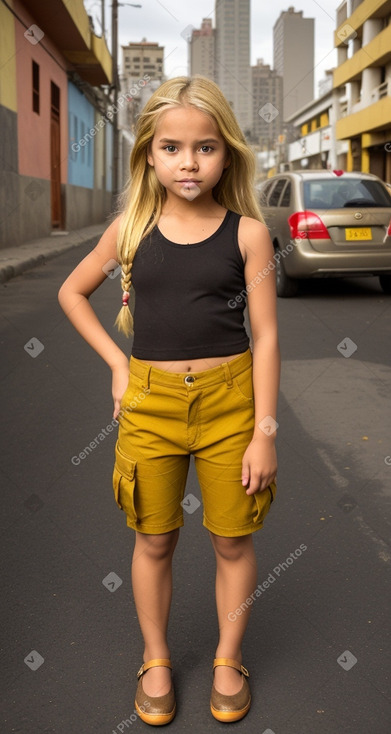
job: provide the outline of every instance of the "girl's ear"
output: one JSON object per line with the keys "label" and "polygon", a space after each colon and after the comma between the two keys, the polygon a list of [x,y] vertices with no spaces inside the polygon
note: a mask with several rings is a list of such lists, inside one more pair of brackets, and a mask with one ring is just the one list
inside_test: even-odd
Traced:
{"label": "girl's ear", "polygon": [[231,158],[229,154],[227,154],[224,164],[223,168],[225,169],[228,168],[231,162]]}
{"label": "girl's ear", "polygon": [[153,159],[151,151],[151,141],[148,145],[147,150],[147,161],[149,165],[153,167],[154,165]]}

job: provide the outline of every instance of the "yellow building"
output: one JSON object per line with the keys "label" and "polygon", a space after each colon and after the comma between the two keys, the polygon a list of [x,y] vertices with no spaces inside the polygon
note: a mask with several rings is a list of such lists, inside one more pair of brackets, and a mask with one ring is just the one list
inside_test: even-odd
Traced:
{"label": "yellow building", "polygon": [[338,52],[338,65],[334,72],[333,85],[339,96],[339,108],[336,124],[336,140],[347,140],[350,146],[343,167],[349,171],[361,171],[374,173],[384,180],[391,182],[391,0],[344,0],[337,9],[337,26],[334,42]]}

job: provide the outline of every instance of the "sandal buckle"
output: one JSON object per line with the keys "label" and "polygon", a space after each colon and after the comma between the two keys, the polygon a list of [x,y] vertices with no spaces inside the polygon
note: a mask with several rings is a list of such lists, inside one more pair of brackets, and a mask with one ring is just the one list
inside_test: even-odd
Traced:
{"label": "sandal buckle", "polygon": [[143,663],[140,668],[138,672],[137,673],[137,679],[139,679],[141,677],[144,672],[144,663]]}
{"label": "sandal buckle", "polygon": [[242,664],[241,666],[241,672],[247,677],[249,677],[249,672]]}

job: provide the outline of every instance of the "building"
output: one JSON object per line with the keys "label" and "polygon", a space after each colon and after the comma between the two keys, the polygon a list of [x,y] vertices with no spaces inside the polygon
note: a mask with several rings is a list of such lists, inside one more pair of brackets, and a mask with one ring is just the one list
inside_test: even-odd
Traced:
{"label": "building", "polygon": [[344,0],[337,9],[335,44],[338,54],[338,66],[334,71],[334,88],[339,100],[336,134],[338,140],[348,141],[348,153],[339,165],[349,171],[360,171],[374,173],[384,180],[391,182],[391,155],[390,151],[391,129],[391,6],[389,0]]}
{"label": "building", "polygon": [[250,62],[250,0],[216,0],[215,7],[216,30],[215,57],[215,80],[231,105],[244,133],[251,131],[253,110],[252,99]]}
{"label": "building", "polygon": [[102,221],[111,211],[111,123],[106,116],[107,102],[100,85],[109,85],[111,81],[111,58],[104,40],[93,33],[82,0],[51,0],[49,13],[46,4],[36,0],[13,0],[12,8],[0,2],[0,121],[2,133],[0,140],[0,243],[2,247],[12,246],[65,229],[71,229]]}
{"label": "building", "polygon": [[212,26],[212,21],[210,18],[202,19],[201,29],[193,29],[191,35],[189,43],[189,51],[190,75],[200,74],[214,81],[215,71],[215,32]]}
{"label": "building", "polygon": [[278,141],[279,136],[282,132],[282,118],[283,96],[282,77],[279,76],[276,71],[271,69],[269,65],[264,64],[262,59],[257,59],[257,65],[251,67],[252,81],[253,109],[252,131],[253,137],[263,150],[270,150],[275,148]]}
{"label": "building", "polygon": [[273,52],[274,58],[273,65],[277,74],[283,77],[283,119],[286,120],[314,98],[314,19],[304,18],[302,11],[296,12],[294,7],[289,7],[287,11],[282,12],[273,27]]}
{"label": "building", "polygon": [[336,141],[335,132],[336,110],[337,101],[333,90],[329,89],[324,95],[306,105],[285,122],[293,126],[293,135],[288,133],[284,148],[285,156],[281,155],[284,150],[280,150],[280,163],[282,158],[289,163],[289,170],[308,169],[316,169],[321,168],[334,170],[338,168],[338,159],[347,153],[347,144],[343,141]]}
{"label": "building", "polygon": [[126,99],[126,103],[121,109],[119,121],[121,127],[134,132],[135,122],[140,111],[152,93],[164,80],[164,48],[156,42],[148,42],[144,37],[141,42],[131,42],[122,48],[122,66],[120,78],[120,92],[122,97]]}
{"label": "building", "polygon": [[157,42],[148,42],[144,37],[141,42],[130,42],[127,46],[122,46],[122,76],[126,78],[131,87],[140,80],[147,74],[151,79],[162,81],[164,77],[164,47],[160,46]]}

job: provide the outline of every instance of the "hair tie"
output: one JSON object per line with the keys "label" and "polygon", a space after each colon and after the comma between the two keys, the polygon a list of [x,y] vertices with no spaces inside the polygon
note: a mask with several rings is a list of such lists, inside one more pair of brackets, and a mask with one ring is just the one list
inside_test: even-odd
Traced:
{"label": "hair tie", "polygon": [[122,300],[122,305],[126,307],[127,305],[128,307],[129,294],[127,291],[123,291]]}

